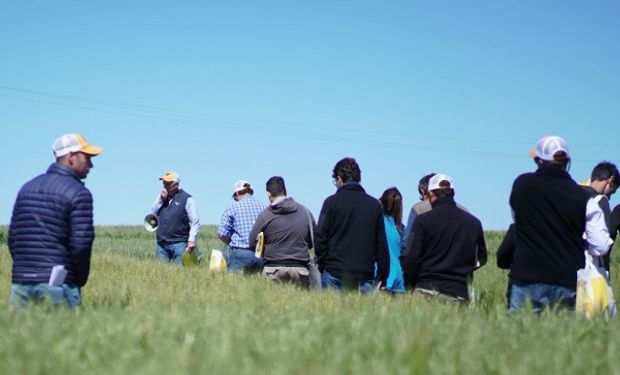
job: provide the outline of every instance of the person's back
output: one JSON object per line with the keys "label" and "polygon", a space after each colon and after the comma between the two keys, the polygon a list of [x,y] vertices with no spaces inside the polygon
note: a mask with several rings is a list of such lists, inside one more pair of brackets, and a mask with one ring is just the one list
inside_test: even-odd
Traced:
{"label": "person's back", "polygon": [[360,184],[361,172],[356,161],[351,158],[344,158],[337,163],[332,174],[337,187],[337,192],[325,200],[320,214],[315,237],[317,261],[322,272],[322,283],[324,288],[341,290],[357,288],[363,292],[371,292],[374,286],[375,261],[377,265],[376,280],[384,286],[389,273],[389,256],[386,240],[382,208],[378,200],[368,195]]}
{"label": "person's back", "polygon": [[[376,252],[380,239],[378,233],[379,227],[383,227],[383,215],[381,206],[376,199],[368,195],[359,183],[348,183],[339,188],[336,194],[326,199],[324,206],[331,208],[324,213],[325,224],[329,224],[326,228],[319,223],[320,229],[326,229],[329,251],[319,260],[326,270],[337,275],[347,274],[359,278],[372,279]],[[321,235],[323,241],[325,237]]]}
{"label": "person's back", "polygon": [[256,247],[256,237],[259,232],[263,232],[265,239],[264,266],[296,266],[307,267],[309,260],[309,246],[311,246],[311,239],[310,230],[313,226],[311,215],[307,209],[292,198],[288,197],[264,209],[256,220],[250,236],[250,248]]}
{"label": "person's back", "polygon": [[[431,192],[433,209],[417,218],[413,229],[415,234],[408,244],[408,255],[405,261],[406,282],[418,290],[434,291],[444,295],[465,300],[469,299],[468,282],[475,269],[485,264],[487,260],[487,252],[481,223],[476,217],[458,207],[453,198],[453,184],[451,179],[444,175],[437,175],[430,181],[434,188]],[[438,188],[439,184],[445,182],[448,188]]]}
{"label": "person's back", "polygon": [[513,211],[516,230],[516,243],[509,276],[511,288],[510,293],[509,312],[513,313],[522,309],[530,302],[534,312],[539,313],[544,309],[556,307],[574,309],[576,296],[576,271],[584,266],[584,250],[588,250],[592,255],[600,256],[607,252],[611,243],[602,210],[583,188],[573,181],[567,171],[570,164],[570,156],[566,142],[559,136],[546,136],[539,140],[535,148],[534,160],[538,167],[536,172],[522,174],[514,181],[510,198],[510,205]]}
{"label": "person's back", "polygon": [[510,200],[515,216],[515,224],[518,229],[516,247],[512,262],[510,277],[521,281],[546,283],[571,287],[576,286],[576,270],[584,265],[584,245],[582,234],[585,228],[586,217],[585,213],[589,195],[571,179],[567,172],[553,166],[541,166],[536,172],[523,174],[515,180]]}

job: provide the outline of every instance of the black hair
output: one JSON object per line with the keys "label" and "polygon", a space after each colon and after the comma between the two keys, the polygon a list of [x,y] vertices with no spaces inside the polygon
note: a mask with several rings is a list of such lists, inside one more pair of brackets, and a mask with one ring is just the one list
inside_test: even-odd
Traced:
{"label": "black hair", "polygon": [[[438,189],[432,190],[433,194],[439,199],[446,198],[454,198],[455,193],[453,189],[449,188],[446,188],[442,189]],[[440,185],[441,187],[441,182]]]}
{"label": "black hair", "polygon": [[613,177],[614,181],[618,184],[620,178],[619,174],[620,174],[615,164],[608,161],[604,161],[597,164],[592,171],[591,176],[591,181],[603,181]]}
{"label": "black hair", "polygon": [[420,199],[423,200],[428,190],[428,184],[430,180],[437,173],[431,173],[422,177],[419,181],[418,187],[418,191],[420,195]]}
{"label": "black hair", "polygon": [[333,170],[332,178],[340,177],[344,183],[352,181],[357,182],[361,182],[361,171],[355,159],[350,157],[346,157],[338,161]]}
{"label": "black hair", "polygon": [[270,177],[266,183],[266,189],[273,197],[284,196],[287,194],[284,179],[279,176]]}

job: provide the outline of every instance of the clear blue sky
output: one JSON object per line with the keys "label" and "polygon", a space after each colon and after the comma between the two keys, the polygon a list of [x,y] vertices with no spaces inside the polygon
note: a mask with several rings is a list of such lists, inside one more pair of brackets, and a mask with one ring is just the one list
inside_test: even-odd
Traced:
{"label": "clear blue sky", "polygon": [[50,147],[57,135],[79,131],[93,144],[105,147],[86,181],[94,196],[96,224],[139,224],[160,189],[159,175],[172,168],[181,175],[183,188],[195,196],[203,224],[217,224],[237,179],[249,179],[256,188],[256,196],[266,202],[264,183],[272,174],[284,176],[290,195],[309,207],[317,217],[323,200],[334,191],[330,174],[335,163],[344,156],[356,157],[362,169],[362,183],[370,194],[377,197],[389,186],[397,186],[405,197],[406,213],[417,200],[417,180],[433,170],[455,178],[457,200],[479,217],[486,229],[505,229],[511,220],[508,198],[512,182],[517,175],[536,168],[527,154],[541,135],[558,134],[568,141],[573,157],[571,173],[577,181],[585,179],[599,160],[620,161],[618,133],[620,112],[620,1],[218,1],[4,1],[0,2],[0,118],[3,139],[0,157],[3,161],[0,223],[8,224],[16,192],[25,181],[44,171],[53,159]]}

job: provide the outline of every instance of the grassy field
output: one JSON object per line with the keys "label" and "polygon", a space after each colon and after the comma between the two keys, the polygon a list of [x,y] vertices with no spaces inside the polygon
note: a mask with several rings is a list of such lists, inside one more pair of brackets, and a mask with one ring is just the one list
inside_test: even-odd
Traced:
{"label": "grassy field", "polygon": [[[303,374],[383,373],[390,374],[457,374],[470,373],[513,374],[551,373],[620,373],[620,324],[617,319],[608,322],[601,318],[589,321],[572,314],[544,314],[540,317],[527,313],[509,319],[505,309],[506,272],[496,267],[494,255],[476,275],[477,304],[470,308],[461,308],[408,295],[394,297],[380,293],[370,296],[307,292],[254,277],[208,272],[205,264],[193,269],[181,269],[157,262],[154,257],[154,236],[138,227],[98,227],[90,279],[83,291],[83,308],[79,311],[55,310],[43,306],[15,312],[8,307],[11,262],[6,245],[6,227],[0,227],[0,374],[101,373],[162,374],[166,373]],[[203,227],[198,246],[208,255],[208,249],[220,247],[213,227]],[[487,232],[487,244],[491,253],[495,251],[504,233]],[[620,285],[618,259],[613,259],[614,286]]]}

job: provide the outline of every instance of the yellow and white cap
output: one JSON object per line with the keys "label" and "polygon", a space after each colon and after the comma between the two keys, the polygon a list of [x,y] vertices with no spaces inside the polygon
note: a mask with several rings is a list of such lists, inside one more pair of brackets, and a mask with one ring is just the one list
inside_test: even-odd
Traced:
{"label": "yellow and white cap", "polygon": [[94,146],[90,145],[82,135],[75,133],[70,134],[65,134],[56,139],[52,146],[53,154],[58,158],[73,152],[81,152],[91,156],[95,156],[102,152],[102,147]]}
{"label": "yellow and white cap", "polygon": [[175,182],[179,183],[180,182],[180,178],[178,174],[176,172],[172,171],[167,171],[163,176],[159,178],[161,180],[165,182]]}

